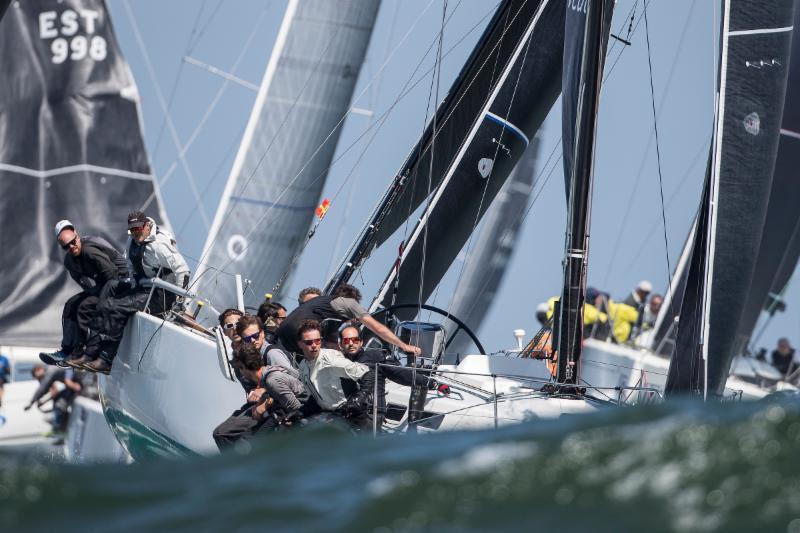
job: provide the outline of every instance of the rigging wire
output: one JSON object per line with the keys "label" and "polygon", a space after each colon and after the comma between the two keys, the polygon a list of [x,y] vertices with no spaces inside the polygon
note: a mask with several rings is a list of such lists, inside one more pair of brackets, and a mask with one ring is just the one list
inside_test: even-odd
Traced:
{"label": "rigging wire", "polygon": [[[400,93],[393,103],[380,117],[375,136],[388,118],[390,114],[401,100],[407,96],[432,70],[432,67],[422,74],[417,80],[412,83],[413,75],[408,79],[405,86],[407,88]],[[390,56],[377,72],[375,77],[378,77],[388,64],[394,54],[402,45],[411,33],[414,28],[419,22],[427,9],[426,7],[403,38],[398,44]],[[322,176],[366,135],[375,126],[369,126],[347,149],[342,152],[339,157],[318,176],[312,184],[322,177]],[[463,37],[442,57],[445,57],[457,47],[480,23],[480,21],[463,35]],[[279,196],[278,201],[287,192],[294,182],[304,170],[308,163],[302,168]],[[271,210],[273,206],[270,206],[254,225],[246,237],[256,229]],[[217,271],[223,271],[233,260],[229,260],[221,267],[213,267],[209,265],[208,268]],[[373,78],[359,95],[353,100],[356,101],[369,89],[375,78]],[[435,43],[435,39],[431,46],[418,64],[416,70],[418,70],[428,53]],[[349,113],[349,111],[343,115],[340,124],[344,120]],[[196,283],[201,276],[199,276],[193,281],[192,286]],[[485,18],[493,11],[489,10],[483,18]],[[329,138],[338,126],[338,124],[329,135]],[[317,151],[325,144],[324,140]],[[313,158],[316,152],[309,159],[309,163]],[[428,5],[428,8],[432,4],[433,0]],[[201,257],[205,259],[205,254]]]}
{"label": "rigging wire", "polygon": [[[439,90],[441,73],[442,55],[442,47],[445,25],[445,18],[447,10],[447,0],[443,0],[443,6],[442,19],[438,42],[435,74],[432,78],[432,86],[435,79],[435,85],[434,102],[439,102]],[[431,193],[435,153],[435,142],[437,135],[437,120],[438,110],[435,110],[432,118],[432,138],[430,148],[430,159],[428,175],[427,190],[429,200],[426,212],[430,207],[432,202]],[[425,224],[423,235],[422,259],[420,275],[421,280],[418,295],[418,304],[417,315],[421,313],[423,302],[424,277],[426,262],[426,252],[428,233],[428,224]],[[399,271],[396,279],[399,279]]]}
{"label": "rigging wire", "polygon": [[[207,122],[219,103],[230,84],[230,80],[225,78],[214,97],[206,108],[205,112],[197,124],[184,145],[179,152],[175,161],[170,165],[165,173],[161,177],[159,185],[161,188],[169,181],[177,167],[178,161],[185,157],[188,151],[197,139]],[[265,4],[256,21],[239,54],[229,70],[232,75],[236,73],[245,55],[249,50],[252,41],[258,33],[262,22],[266,13],[269,8],[269,4]],[[143,211],[147,208],[155,197],[152,193],[140,209]],[[184,226],[192,217],[191,211],[184,222]],[[203,193],[207,190],[210,184],[208,181],[203,189]]]}
{"label": "rigging wire", "polygon": [[[205,10],[207,0],[203,0],[197,14],[186,43],[184,55],[186,55],[191,48],[192,38],[196,35],[198,26]],[[169,93],[167,108],[167,113],[171,112],[174,99],[181,77],[184,65],[183,61],[180,61],[176,75]],[[157,135],[152,157],[153,161],[157,159],[166,125],[166,117],[162,121]]]}
{"label": "rigging wire", "polygon": [[[615,242],[603,281],[603,287],[607,286],[611,275],[614,270],[614,265],[619,255],[619,251],[623,240],[624,231],[633,208],[635,204],[634,200],[641,184],[643,175],[653,141],[656,140],[656,151],[660,150],[655,133],[655,126],[651,132],[641,158],[638,169],[628,196],[628,200],[625,202],[626,208],[618,229]],[[678,62],[687,41],[686,37],[697,2],[694,0],[687,13],[678,42],[678,50],[673,59],[664,87],[664,91],[658,106],[657,116],[661,116],[675,75]],[[649,2],[644,5],[642,15],[645,20],[645,27],[647,23],[646,15]],[[648,63],[651,61],[648,47]],[[652,86],[652,70],[650,74]]]}
{"label": "rigging wire", "polygon": [[[168,112],[166,102],[162,91],[156,77],[155,72],[134,14],[131,8],[128,0],[123,0],[123,5],[130,20],[136,41],[144,60],[146,68],[155,89],[157,98],[167,121],[169,131],[173,141],[180,152],[181,149],[181,143],[171,117]],[[210,224],[199,194],[193,174],[185,158],[181,156],[181,162],[188,179],[191,190],[199,207],[199,213],[207,229]]]}
{"label": "rigging wire", "polygon": [[[468,256],[475,234],[475,230],[481,218],[481,211],[485,198],[489,183],[492,177],[494,166],[485,180],[485,183],[474,221],[472,227],[466,246]],[[532,32],[525,47],[525,50],[522,55],[521,63],[507,109],[506,116],[508,116],[514,103],[516,97],[520,79],[523,72],[533,38]],[[494,161],[497,158],[506,128],[502,127],[494,156]],[[460,284],[464,274],[466,265],[466,260],[461,265],[460,271],[456,281],[456,287]],[[448,306],[447,311],[448,317],[451,313],[455,300],[456,291],[453,291]]]}
{"label": "rigging wire", "polygon": [[[274,202],[267,209],[253,226],[245,237],[246,238],[257,228],[274,207],[302,174],[305,169],[331,137],[338,129],[352,110],[348,109],[308,159],[304,165],[290,181]],[[258,161],[250,175],[241,188],[239,195],[243,194],[277,138],[295,107],[308,83],[307,79],[306,82],[290,107],[272,139]],[[375,79],[381,74],[390,61],[395,52],[400,48],[432,4],[434,0],[430,0],[426,8],[422,11],[389,57],[379,69],[373,79],[369,81],[364,89],[353,99],[353,103],[357,102],[373,84]],[[232,213],[230,208],[221,222],[220,228],[224,226]],[[217,271],[224,270],[234,259],[229,259],[221,268],[209,267]],[[202,259],[211,251],[210,245],[204,252]],[[323,53],[313,70],[317,69],[324,55]],[[193,283],[197,282],[202,276],[198,276]],[[246,245],[242,253],[248,248]]]}
{"label": "rigging wire", "polygon": [[[690,177],[694,176],[693,172],[698,163],[702,160],[703,153],[707,154],[710,148],[711,139],[709,139],[709,144],[700,144],[699,148],[691,160],[678,184],[666,202],[665,207],[668,210],[683,188]],[[655,220],[651,225],[648,232],[635,248],[638,252],[628,263],[628,268],[625,273],[630,274],[631,270],[643,253],[654,232],[658,229],[659,221]]]}
{"label": "rigging wire", "polygon": [[669,245],[667,231],[667,225],[665,212],[662,171],[661,164],[660,147],[657,123],[657,117],[655,101],[652,68],[651,50],[647,12],[646,5],[644,11],[645,29],[645,33],[647,45],[651,101],[651,105],[653,117],[653,123],[655,135],[655,142],[657,158],[659,185],[661,214],[663,226],[663,233],[667,266],[668,284],[668,291],[672,294],[672,272],[669,253]]}

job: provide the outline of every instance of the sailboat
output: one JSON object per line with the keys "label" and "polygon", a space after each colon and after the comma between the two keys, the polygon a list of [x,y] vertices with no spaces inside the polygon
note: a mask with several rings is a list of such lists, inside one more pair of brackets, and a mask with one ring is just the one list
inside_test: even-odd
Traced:
{"label": "sailboat", "polygon": [[[792,20],[792,2],[778,2],[769,13],[749,8],[748,2],[731,2],[723,12],[723,52],[720,74],[720,108],[700,213],[690,233],[649,344],[645,351],[593,341],[589,341],[588,373],[592,383],[645,383],[661,391],[720,396],[726,383],[739,396],[759,398],[771,390],[794,390],[772,366],[751,358],[733,357],[742,352],[773,285],[783,288],[797,263],[797,251],[791,244],[799,220],[792,198],[797,198],[797,181],[788,162],[793,159],[791,133],[796,126],[797,95],[790,90],[782,107],[788,74],[789,89],[797,89],[796,79],[800,70],[800,40],[791,37],[793,26],[800,21],[800,12],[795,9]],[[744,100],[738,94],[758,95]],[[759,61],[748,59],[756,54]]]}
{"label": "sailboat", "polygon": [[[211,329],[220,309],[258,305],[263,299],[263,291],[278,287],[290,275],[319,199],[344,119],[350,114],[350,103],[380,2],[345,0],[335,2],[291,0],[288,5],[241,144],[189,291],[180,291],[181,295],[208,303],[195,319]],[[162,455],[213,453],[217,449],[212,437],[212,429],[243,403],[243,392],[231,369],[225,343],[212,330],[137,313],[130,321],[110,377],[100,379],[105,413],[112,429],[134,458]],[[197,390],[212,391],[207,397],[196,397]],[[249,279],[249,291],[244,286],[240,274]]]}
{"label": "sailboat", "polygon": [[[399,431],[494,427],[523,420],[590,412],[619,402],[608,393],[658,393],[646,387],[602,387],[585,383],[586,356],[581,337],[581,311],[585,286],[589,213],[597,110],[612,4],[603,0],[566,4],[554,1],[504,0],[458,77],[333,278],[325,288],[329,291],[352,278],[362,267],[366,258],[420,208],[419,221],[370,307],[380,315],[392,312],[398,333],[421,344],[434,373],[454,391],[448,396],[426,397],[423,392],[388,386],[389,428]],[[563,78],[565,127],[570,222],[565,240],[564,283],[556,330],[558,358],[555,380],[544,361],[501,355],[447,353],[444,331],[438,324],[413,321],[421,309],[437,311],[424,303],[505,181],[559,94],[558,78]],[[241,403],[241,390],[231,374],[223,344],[209,332],[139,314],[131,320],[111,376],[102,380],[107,419],[133,455],[205,453],[212,450],[211,429]],[[778,133],[766,122],[758,127],[765,139]],[[442,319],[458,320],[444,310]],[[203,296],[183,291],[186,297]],[[782,57],[789,52],[786,40]],[[497,65],[489,71],[482,66]]]}
{"label": "sailboat", "polygon": [[[157,199],[151,212],[158,221],[168,227],[145,149],[139,118],[138,91],[118,44],[103,0],[38,1],[12,2],[0,24],[0,67],[3,73],[0,95],[0,131],[4,132],[0,146],[0,175],[6,192],[0,200],[0,220],[6,229],[0,261],[0,345],[7,347],[54,347],[61,342],[61,315],[64,302],[79,290],[63,267],[63,253],[53,235],[55,222],[69,217],[81,235],[102,237],[122,250],[127,234],[125,216],[132,202],[142,202],[152,195]],[[24,416],[38,416],[32,411]]]}

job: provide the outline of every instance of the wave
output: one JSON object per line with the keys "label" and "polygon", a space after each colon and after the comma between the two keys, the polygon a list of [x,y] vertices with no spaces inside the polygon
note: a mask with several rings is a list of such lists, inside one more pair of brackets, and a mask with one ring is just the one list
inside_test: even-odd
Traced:
{"label": "wave", "polygon": [[694,402],[669,402],[658,406],[607,409],[599,413],[528,423],[493,431],[443,433],[434,435],[366,437],[326,428],[271,434],[216,457],[155,461],[127,466],[101,465],[83,466],[48,464],[18,453],[0,453],[0,527],[105,531],[151,528],[179,530],[250,530],[270,528],[313,530],[363,530],[398,531],[440,529],[465,531],[540,529],[615,531],[646,527],[653,530],[696,531],[774,529],[800,532],[800,401],[794,397],[776,397],[767,402],[705,405]]}

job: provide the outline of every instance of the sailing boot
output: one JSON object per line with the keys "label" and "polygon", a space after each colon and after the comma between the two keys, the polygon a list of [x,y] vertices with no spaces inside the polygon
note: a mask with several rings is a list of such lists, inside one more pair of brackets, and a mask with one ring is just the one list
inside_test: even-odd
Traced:
{"label": "sailing boot", "polygon": [[93,372],[102,373],[107,375],[111,373],[110,372],[112,366],[111,362],[106,360],[107,354],[102,353],[100,357],[89,363],[82,366],[86,369]]}
{"label": "sailing boot", "polygon": [[64,351],[62,348],[54,352],[40,352],[39,357],[41,361],[48,365],[62,366],[62,367],[66,366],[65,361],[67,359],[69,354]]}

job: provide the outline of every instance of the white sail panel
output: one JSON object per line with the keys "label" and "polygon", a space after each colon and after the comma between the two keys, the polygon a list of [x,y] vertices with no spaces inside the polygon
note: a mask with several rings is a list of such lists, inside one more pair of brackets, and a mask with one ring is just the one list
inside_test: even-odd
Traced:
{"label": "white sail panel", "polygon": [[252,292],[248,292],[247,305],[256,304],[287,270],[303,242],[320,196],[364,57],[379,6],[379,0],[291,0],[289,4],[252,113],[207,240],[197,278],[200,292],[219,308],[235,304],[235,286],[229,275],[239,273],[251,281]]}

